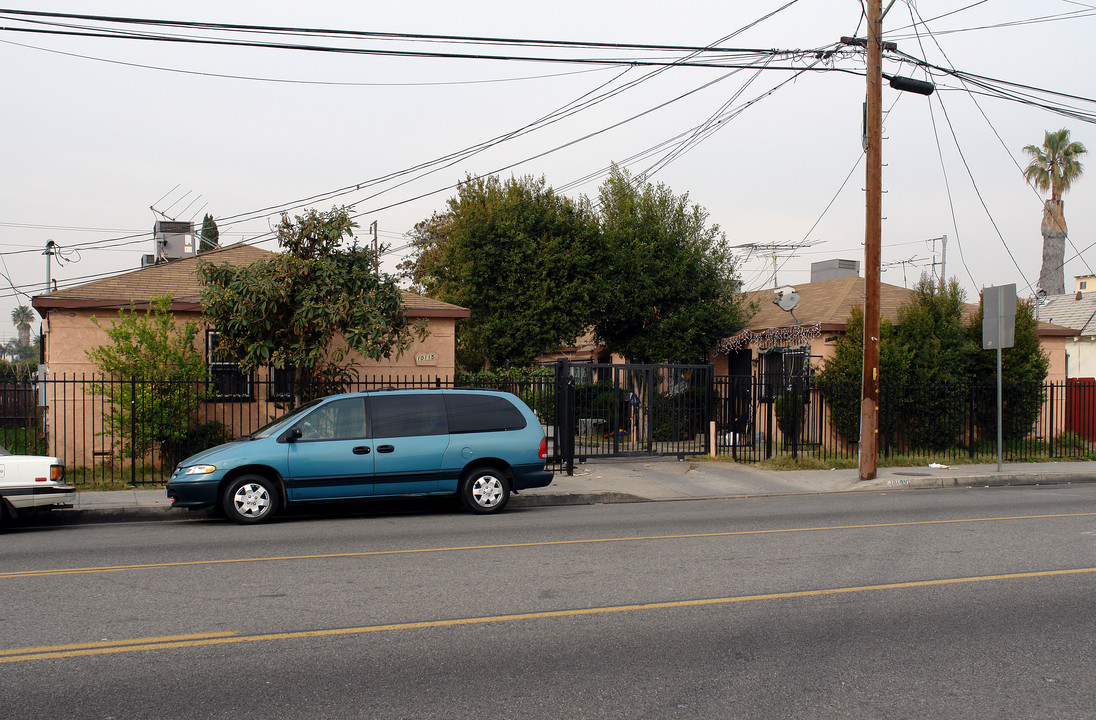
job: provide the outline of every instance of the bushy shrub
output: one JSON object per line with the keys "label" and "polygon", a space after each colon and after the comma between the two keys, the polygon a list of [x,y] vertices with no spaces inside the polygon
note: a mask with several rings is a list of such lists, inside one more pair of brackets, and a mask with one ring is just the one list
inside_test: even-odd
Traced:
{"label": "bushy shrub", "polygon": [[232,437],[228,429],[221,423],[217,421],[211,421],[187,430],[179,438],[166,441],[161,444],[162,457],[174,465],[185,459],[206,449],[228,442]]}

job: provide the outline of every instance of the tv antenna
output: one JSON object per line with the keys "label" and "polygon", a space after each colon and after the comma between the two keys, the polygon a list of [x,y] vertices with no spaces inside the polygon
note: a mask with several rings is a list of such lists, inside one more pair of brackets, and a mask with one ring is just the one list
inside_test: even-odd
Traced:
{"label": "tv antenna", "polygon": [[[168,199],[179,189],[180,185],[178,183],[175,187],[150,206],[151,211],[163,220],[175,222],[181,217],[196,203],[202,198],[202,194],[197,194],[192,190],[186,192],[177,198],[162,210],[158,209],[156,206]],[[193,196],[188,203],[179,210],[172,213],[173,208]],[[199,212],[207,206],[202,205],[198,212]]]}

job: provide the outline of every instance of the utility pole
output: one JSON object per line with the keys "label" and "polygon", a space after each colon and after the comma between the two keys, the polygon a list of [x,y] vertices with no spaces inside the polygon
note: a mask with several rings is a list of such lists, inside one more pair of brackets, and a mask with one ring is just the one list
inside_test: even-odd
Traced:
{"label": "utility pole", "polygon": [[379,254],[378,231],[378,225],[376,220],[370,223],[369,229],[372,234],[372,246],[375,262],[375,273],[379,276]]}
{"label": "utility pole", "polygon": [[[947,236],[946,234],[938,238],[931,238],[933,259],[932,266],[932,274],[934,282],[937,281],[942,282],[946,281],[946,258]],[[941,258],[939,262],[936,261],[936,244],[938,240],[942,242]],[[935,268],[940,265],[940,271],[938,275]]]}
{"label": "utility pole", "polygon": [[51,292],[51,263],[53,255],[57,252],[57,247],[55,241],[51,240],[47,240],[43,254],[46,256],[46,293]]}
{"label": "utility pole", "polygon": [[881,258],[882,136],[882,0],[867,0],[867,58],[865,115],[866,177],[865,268],[865,302],[863,340],[863,363],[861,417],[859,452],[859,480],[870,480],[876,478],[878,443],[879,362]]}

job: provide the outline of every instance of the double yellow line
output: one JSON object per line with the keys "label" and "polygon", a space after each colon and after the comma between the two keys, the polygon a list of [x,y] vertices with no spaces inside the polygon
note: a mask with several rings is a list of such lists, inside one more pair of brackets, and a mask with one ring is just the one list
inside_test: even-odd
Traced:
{"label": "double yellow line", "polygon": [[246,635],[230,632],[170,636],[0,650],[0,664],[86,656],[268,641],[356,635],[378,632],[428,629],[617,613],[720,605],[745,602],[816,597],[833,595],[975,583],[1063,576],[1096,573],[1096,568],[1071,569],[943,579],[851,587],[677,601],[549,611],[482,617],[278,633]]}

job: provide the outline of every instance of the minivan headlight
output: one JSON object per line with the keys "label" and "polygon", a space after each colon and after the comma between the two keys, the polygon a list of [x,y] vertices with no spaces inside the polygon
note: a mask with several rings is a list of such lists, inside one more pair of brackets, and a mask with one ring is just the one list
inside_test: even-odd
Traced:
{"label": "minivan headlight", "polygon": [[212,465],[194,465],[186,468],[184,472],[185,475],[195,475],[208,474],[212,473],[216,470],[216,466]]}

